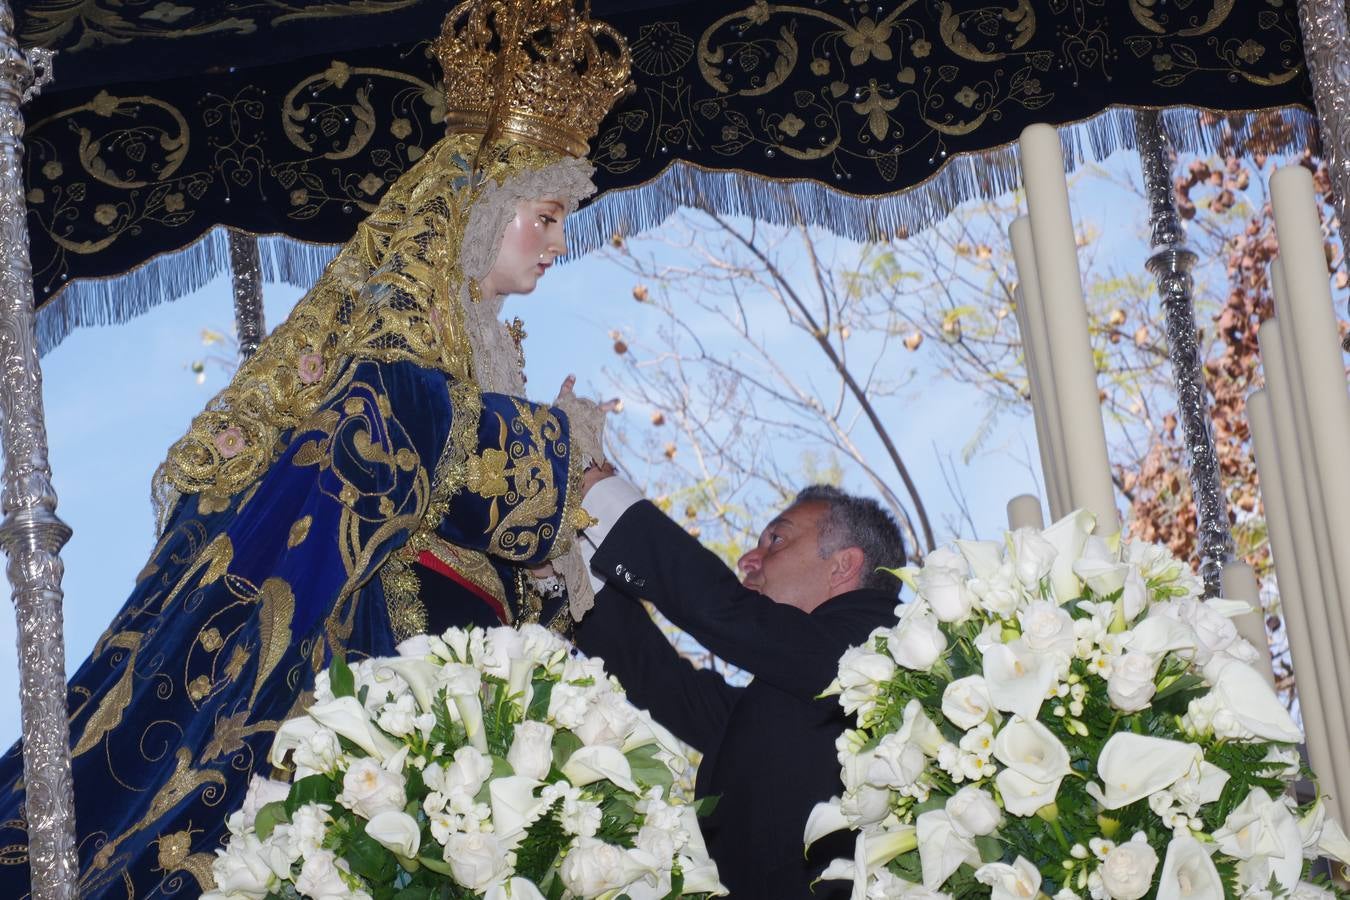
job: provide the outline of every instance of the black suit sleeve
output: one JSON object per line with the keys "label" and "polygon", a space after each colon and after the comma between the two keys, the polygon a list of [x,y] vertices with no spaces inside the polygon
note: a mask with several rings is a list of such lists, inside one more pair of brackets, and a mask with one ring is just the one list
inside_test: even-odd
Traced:
{"label": "black suit sleeve", "polygon": [[607,671],[619,679],[631,700],[686,743],[707,754],[720,738],[735,700],[743,688],[731,687],[717,672],[697,667],[679,654],[639,602],[609,587],[600,590],[593,608],[574,628],[574,641],[586,655],[603,658]]}
{"label": "black suit sleeve", "polygon": [[734,573],[716,556],[648,501],[639,501],[623,513],[594,554],[591,567],[614,586],[652,602],[666,617],[719,657],[790,694],[808,700],[823,691],[836,676],[841,648],[856,642],[857,623],[817,611],[815,615],[776,602],[743,586]]}

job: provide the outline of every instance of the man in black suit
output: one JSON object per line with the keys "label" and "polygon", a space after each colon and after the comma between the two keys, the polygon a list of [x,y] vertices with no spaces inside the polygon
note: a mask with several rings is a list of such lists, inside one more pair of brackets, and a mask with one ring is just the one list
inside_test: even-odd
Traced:
{"label": "man in black suit", "polygon": [[[757,545],[738,560],[743,580],[621,478],[592,470],[583,506],[599,522],[585,530],[597,587],[596,605],[576,628],[576,644],[589,655],[600,656],[627,689],[630,699],[703,754],[696,785],[698,797],[719,796],[715,810],[703,823],[709,850],[735,900],[832,897],[840,882],[821,882],[813,895],[809,886],[832,856],[853,856],[852,841],[821,841],[808,859],[803,856],[803,828],[814,805],[842,791],[835,744],[847,723],[836,698],[815,699],[836,676],[838,659],[849,646],[862,643],[874,628],[894,622],[899,582],[877,566],[898,567],[905,563],[903,541],[893,518],[876,503],[823,485],[808,488],[764,529]],[[747,687],[732,686],[712,670],[696,668],[678,654],[638,602],[644,598],[713,653],[754,676]]]}

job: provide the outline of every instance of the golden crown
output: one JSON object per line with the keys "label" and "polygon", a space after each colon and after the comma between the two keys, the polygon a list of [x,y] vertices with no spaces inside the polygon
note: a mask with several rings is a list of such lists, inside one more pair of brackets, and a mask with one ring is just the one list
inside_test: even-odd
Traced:
{"label": "golden crown", "polygon": [[613,28],[589,17],[589,1],[578,11],[573,0],[467,0],[451,10],[433,47],[445,76],[447,131],[509,136],[577,157],[584,157],[602,119],[629,87],[630,54],[625,39]]}

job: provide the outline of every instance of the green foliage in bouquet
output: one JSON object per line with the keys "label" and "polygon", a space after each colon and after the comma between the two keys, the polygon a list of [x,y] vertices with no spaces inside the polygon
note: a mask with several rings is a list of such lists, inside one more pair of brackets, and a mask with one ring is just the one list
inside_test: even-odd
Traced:
{"label": "green foliage in bouquet", "polygon": [[231,837],[213,865],[216,887],[205,900],[292,900],[296,898],[368,900],[547,900],[624,895],[634,900],[724,895],[702,840],[694,807],[671,795],[672,785],[687,766],[680,744],[644,712],[631,706],[600,661],[571,657],[568,646],[543,628],[452,629],[439,637],[420,637],[400,645],[398,657],[364,660],[352,667],[339,657],[316,680],[314,703],[279,729],[269,758],[291,775],[285,782],[254,778],[244,805],[228,819]]}
{"label": "green foliage in bouquet", "polygon": [[1323,898],[1334,892],[1308,879],[1308,861],[1322,854],[1350,859],[1350,844],[1319,799],[1300,805],[1289,797],[1295,780],[1312,778],[1298,756],[1299,729],[1253,664],[1259,657],[1229,621],[1248,605],[1201,597],[1200,582],[1162,547],[1144,544],[1117,546],[1090,535],[1091,517],[1077,512],[1042,532],[1021,529],[996,542],[961,541],[898,573],[916,597],[896,610],[900,621],[846,652],[829,690],[857,722],[838,742],[843,792],[813,811],[805,842],[847,827],[857,832],[855,857],[833,863],[823,877],[853,880],[855,898],[1053,898],[1057,900]]}

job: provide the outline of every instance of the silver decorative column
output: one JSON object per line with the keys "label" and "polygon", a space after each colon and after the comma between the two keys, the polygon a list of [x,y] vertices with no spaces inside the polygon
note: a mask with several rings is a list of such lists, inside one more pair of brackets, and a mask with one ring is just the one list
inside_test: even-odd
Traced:
{"label": "silver decorative column", "polygon": [[1197,340],[1192,293],[1193,283],[1191,272],[1198,258],[1187,246],[1174,195],[1172,172],[1173,155],[1156,110],[1140,110],[1135,113],[1136,139],[1150,213],[1152,253],[1146,266],[1156,278],[1165,316],[1165,326],[1197,517],[1197,537],[1201,573],[1209,596],[1219,595],[1222,566],[1231,557],[1233,546],[1225,494],[1222,487],[1216,449],[1210,426],[1210,407]]}
{"label": "silver decorative column", "polygon": [[255,352],[265,334],[260,257],[256,237],[230,227],[227,231],[233,279],[234,305],[240,362],[244,361]]}
{"label": "silver decorative column", "polygon": [[74,899],[78,873],[65,682],[60,550],[72,532],[55,514],[57,500],[51,482],[34,325],[33,295],[22,171],[23,125],[21,105],[34,88],[34,61],[50,75],[50,57],[21,52],[13,36],[14,20],[8,0],[0,0],[0,407],[4,462],[0,545],[8,556],[7,570],[17,614],[29,858],[34,900]]}
{"label": "silver decorative column", "polygon": [[[1343,251],[1350,252],[1350,28],[1345,0],[1298,0],[1298,14],[1305,58],[1312,84],[1324,159],[1327,163],[1334,191]],[[1350,351],[1350,336],[1343,345]]]}

